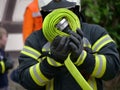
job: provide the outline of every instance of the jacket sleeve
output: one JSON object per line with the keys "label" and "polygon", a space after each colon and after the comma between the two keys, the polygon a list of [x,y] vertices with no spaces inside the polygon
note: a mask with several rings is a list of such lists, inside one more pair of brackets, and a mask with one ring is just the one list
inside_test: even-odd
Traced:
{"label": "jacket sleeve", "polygon": [[78,65],[79,70],[81,70],[86,71],[84,72],[90,76],[97,78],[100,78],[104,80],[109,80],[115,77],[115,76],[119,69],[120,64],[118,51],[117,50],[116,45],[114,41],[112,39],[104,29],[105,28],[103,28],[99,26],[93,26],[93,27],[90,34],[91,34],[90,39],[91,42],[92,40],[91,47],[87,50],[83,50],[83,51],[76,63],[77,67]]}
{"label": "jacket sleeve", "polygon": [[0,55],[0,74],[3,74],[8,71],[8,70],[13,68],[13,61],[10,57],[9,54],[4,53],[4,55]]}
{"label": "jacket sleeve", "polygon": [[26,38],[32,33],[34,20],[33,19],[32,15],[32,11],[28,8],[27,7],[24,15],[23,28],[23,32],[22,30],[23,34],[23,39],[25,43]]}
{"label": "jacket sleeve", "polygon": [[16,81],[20,81],[17,83],[19,83],[24,87],[27,89],[32,90],[46,90],[44,89],[47,83],[51,81],[50,80],[54,77],[54,73],[59,70],[57,70],[57,69],[51,66],[47,63],[47,59],[45,56],[43,59],[39,59],[39,58],[42,54],[40,52],[40,44],[38,44],[38,39],[41,39],[39,38],[37,39],[36,37],[35,39],[36,35],[33,35],[34,33],[31,35],[30,36],[26,41],[25,45],[19,57],[19,66],[17,70],[17,75],[16,75],[19,80]]}

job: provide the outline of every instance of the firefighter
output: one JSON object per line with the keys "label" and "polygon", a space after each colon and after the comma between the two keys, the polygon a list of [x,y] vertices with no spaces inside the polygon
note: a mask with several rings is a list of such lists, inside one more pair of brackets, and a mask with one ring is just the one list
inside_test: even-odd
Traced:
{"label": "firefighter", "polygon": [[26,38],[33,32],[41,29],[42,27],[42,18],[39,7],[38,6],[38,0],[33,0],[33,2],[28,5],[25,11],[24,16],[23,29],[22,33],[23,31],[23,40],[25,43]]}
{"label": "firefighter", "polygon": [[[35,32],[31,34],[27,40],[26,39],[25,45],[19,57],[19,66],[16,70],[16,72],[13,78],[16,78],[19,83],[24,87],[29,90],[86,90],[80,86],[68,70],[68,68],[66,68],[64,63],[68,57],[69,57],[74,64],[82,75],[92,88],[94,90],[103,90],[103,87],[102,80],[106,80],[104,81],[110,80],[114,78],[119,68],[120,63],[119,60],[119,55],[115,43],[104,28],[98,25],[85,23],[81,22],[81,31],[79,27],[76,31],[76,33],[72,32],[70,36],[69,37],[65,36],[60,36],[59,34],[54,38],[52,42],[49,42],[49,38],[51,39],[52,35],[51,37],[47,37],[43,29]],[[76,14],[79,18],[80,19],[81,18],[79,14],[80,13],[80,1],[78,0],[50,0],[44,1],[46,0],[40,0],[41,12],[43,16],[44,20],[47,16],[46,15],[55,10],[59,8],[67,8]],[[47,27],[49,33],[50,30],[52,29],[48,28]],[[79,76],[76,75],[76,76],[79,80]]]}
{"label": "firefighter", "polygon": [[4,50],[7,40],[7,32],[4,28],[0,27],[0,90],[8,90],[8,79],[7,74],[8,76],[8,70],[12,68],[13,67],[13,63],[12,59],[8,58],[8,56],[6,56],[6,54]]}

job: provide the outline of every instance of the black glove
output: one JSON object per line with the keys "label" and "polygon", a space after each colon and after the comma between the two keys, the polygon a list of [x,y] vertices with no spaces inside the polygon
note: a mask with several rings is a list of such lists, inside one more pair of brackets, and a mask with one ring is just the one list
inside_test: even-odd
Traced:
{"label": "black glove", "polygon": [[5,63],[7,71],[9,69],[11,69],[13,68],[13,61],[7,60]]}
{"label": "black glove", "polygon": [[7,58],[4,58],[6,70],[14,68],[13,67],[14,61],[12,59],[8,54],[6,57]]}
{"label": "black glove", "polygon": [[69,38],[64,36],[64,37],[57,36],[53,41],[50,48],[51,53],[51,57],[56,61],[62,63],[64,63],[64,59],[65,61],[66,59],[67,58],[70,51],[69,48],[69,40],[70,42]]}
{"label": "black glove", "polygon": [[73,62],[77,61],[78,58],[82,52],[83,48],[83,34],[82,30],[78,29],[77,28],[77,33],[73,33],[75,32],[71,33],[70,39],[70,43],[69,44],[71,48],[71,56],[70,57]]}

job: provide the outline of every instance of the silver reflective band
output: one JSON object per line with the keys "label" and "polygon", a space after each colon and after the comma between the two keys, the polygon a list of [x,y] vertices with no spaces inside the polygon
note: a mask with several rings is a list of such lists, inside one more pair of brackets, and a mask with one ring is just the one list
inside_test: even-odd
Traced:
{"label": "silver reflective band", "polygon": [[88,47],[91,48],[91,45],[89,41],[86,37],[83,37],[84,47]]}
{"label": "silver reflective band", "polygon": [[[42,51],[43,51],[46,50],[44,51],[49,51],[50,49],[50,45],[52,45],[48,42],[42,47]],[[43,50],[43,49],[44,49],[45,50]]]}
{"label": "silver reflective band", "polygon": [[98,55],[99,63],[100,61],[98,71],[96,72],[96,76],[99,76],[102,71],[103,66],[103,62],[102,57],[101,55]]}
{"label": "silver reflective band", "polygon": [[94,52],[98,51],[102,48],[107,44],[111,42],[114,42],[110,36],[109,35],[105,35],[102,37],[98,40],[97,39],[97,43],[96,41],[95,43],[92,48],[92,49]]}
{"label": "silver reflective band", "polygon": [[44,84],[46,83],[44,83],[45,81],[41,79],[43,78],[40,78],[39,74],[38,76],[36,69],[37,71],[36,66],[36,65],[32,68],[33,70],[33,72],[35,76],[39,81],[40,82]]}
{"label": "silver reflective band", "polygon": [[51,58],[47,57],[47,60],[49,64],[55,67],[62,66],[62,64],[58,62],[57,62]]}
{"label": "silver reflective band", "polygon": [[33,12],[32,15],[33,17],[37,17],[41,16],[41,13],[39,12]]}
{"label": "silver reflective band", "polygon": [[35,65],[30,67],[29,71],[32,78],[35,83],[40,86],[43,86],[50,80],[46,78],[43,74],[40,69],[40,65],[39,67],[40,63],[39,63],[35,64]]}
{"label": "silver reflective band", "polygon": [[95,65],[94,70],[91,76],[93,76],[97,78],[101,78],[104,74],[106,70],[106,57],[103,55],[97,55],[96,53],[95,58]]}
{"label": "silver reflective band", "polygon": [[37,58],[41,55],[39,54],[38,54],[32,51],[25,48],[24,47],[22,51],[24,51],[35,56],[37,60]]}
{"label": "silver reflective band", "polygon": [[23,54],[32,58],[38,61],[39,63],[39,59],[38,59],[41,54],[41,53],[33,48],[28,46],[24,46],[23,51],[22,49],[21,54]]}

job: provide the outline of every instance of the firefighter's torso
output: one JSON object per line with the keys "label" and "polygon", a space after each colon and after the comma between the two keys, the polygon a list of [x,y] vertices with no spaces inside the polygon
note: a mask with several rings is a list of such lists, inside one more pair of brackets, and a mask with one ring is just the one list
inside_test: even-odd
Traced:
{"label": "firefighter's torso", "polygon": [[[46,90],[82,90],[78,84],[69,72],[65,66],[62,66],[58,71],[54,78],[55,79],[52,79],[48,82],[46,86]],[[36,47],[36,49],[42,53],[45,51],[49,51],[50,49],[50,44],[47,40],[43,34],[42,30],[41,30],[34,32],[33,35],[36,39],[35,42],[33,39],[34,47]],[[84,41],[84,49],[87,50],[88,50],[87,52],[91,52],[91,50],[89,51],[89,50],[91,47],[92,44],[93,46],[94,40],[91,39],[93,38],[97,38],[93,36],[95,35],[91,35],[91,30],[87,30],[89,29],[87,28],[91,29],[88,27],[89,28],[84,27],[85,25],[83,26],[82,30],[84,34],[83,43]],[[99,90],[102,90],[102,82],[100,79],[97,79],[88,75],[87,75],[83,72],[85,71],[79,68],[78,70],[80,71],[83,76],[91,86],[96,88],[97,86],[101,87],[101,89]],[[32,36],[31,39],[27,38],[29,39],[27,40],[32,40]],[[94,31],[93,29],[92,31]],[[96,90],[98,89],[94,89]]]}

